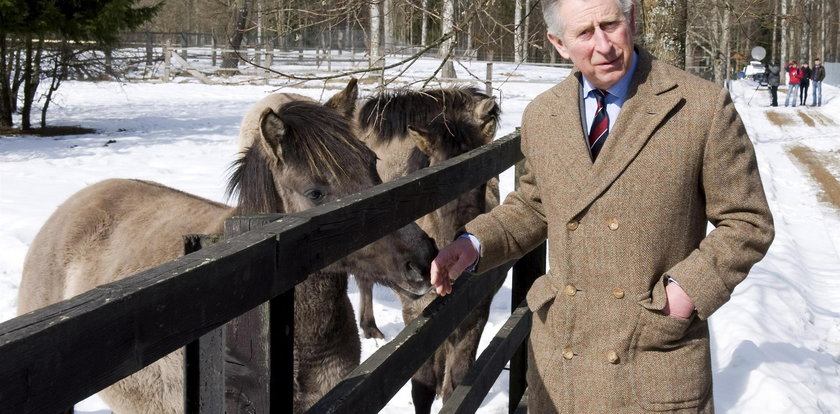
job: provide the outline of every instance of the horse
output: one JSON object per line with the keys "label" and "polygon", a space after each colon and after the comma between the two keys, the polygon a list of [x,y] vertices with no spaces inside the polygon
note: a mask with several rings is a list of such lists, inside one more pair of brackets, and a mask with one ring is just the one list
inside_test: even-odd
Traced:
{"label": "horse", "polygon": [[[371,98],[356,107],[356,121],[360,138],[381,158],[376,167],[385,181],[392,180],[464,153],[490,142],[495,135],[500,109],[495,99],[472,88],[455,88],[414,91],[387,92]],[[416,413],[429,413],[436,394],[446,401],[473,364],[481,334],[488,318],[492,296],[482,301],[412,377],[412,396]],[[498,179],[492,179],[485,185],[470,191],[416,221],[436,242],[439,249],[450,243],[469,220],[499,204]],[[371,284],[363,280],[358,282],[360,293],[360,326],[366,338],[383,337],[376,324],[372,311]],[[403,318],[407,324],[438,296],[433,290],[420,299],[411,298],[397,292],[402,304]]]}
{"label": "horse", "polygon": [[[273,212],[292,213],[341,198],[381,182],[375,168],[375,154],[357,139],[342,106],[355,101],[356,83],[352,80],[345,90],[323,105],[300,96],[285,96],[287,102],[273,108],[258,102],[250,112],[260,124],[247,149],[240,154],[228,184],[229,195],[237,194],[238,204],[233,208],[149,181],[111,179],[86,187],[59,206],[34,239],[26,257],[19,294],[19,315],[172,260],[182,253],[182,234],[222,232],[224,221],[231,216]],[[303,412],[359,364],[361,349],[353,311],[347,295],[347,272],[364,275],[409,295],[421,295],[429,291],[428,266],[437,251],[432,240],[413,223],[314,273],[295,289],[294,378],[295,412]],[[117,413],[177,413],[183,411],[183,354],[180,349],[100,392],[100,397]],[[254,126],[243,124],[242,132]]]}

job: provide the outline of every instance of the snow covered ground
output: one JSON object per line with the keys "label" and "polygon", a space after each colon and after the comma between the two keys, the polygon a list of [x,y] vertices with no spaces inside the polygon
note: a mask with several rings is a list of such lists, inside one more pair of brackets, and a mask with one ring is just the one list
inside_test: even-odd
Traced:
{"label": "snow covered ground", "polygon": [[[840,89],[825,85],[823,108],[769,108],[769,95],[750,81],[737,81],[732,84],[732,96],[755,144],[765,188],[775,219],[777,236],[766,258],[755,266],[748,279],[737,288],[731,301],[712,317],[714,393],[718,413],[840,413],[840,210],[822,201],[820,185],[787,151],[797,145],[814,151],[836,181],[840,175]],[[30,137],[3,137],[0,141],[0,322],[15,316],[16,298],[25,252],[41,225],[64,199],[86,186],[109,177],[128,177],[152,180],[214,200],[222,201],[228,167],[235,157],[238,123],[251,104],[278,88],[278,84],[201,85],[190,78],[177,77],[173,83],[68,82],[61,87],[49,114],[50,125],[78,125],[98,130],[93,134],[44,138]],[[568,69],[495,63],[496,93],[504,110],[498,137],[511,132],[518,126],[523,108],[533,97],[567,75]],[[377,321],[389,340],[403,327],[398,302],[386,288],[375,289]],[[482,342],[484,347],[509,315],[510,298],[497,296]],[[506,413],[507,378],[504,372],[482,407],[481,413]],[[311,84],[281,89],[324,100],[344,85],[339,83]],[[406,385],[383,412],[402,413],[411,410],[410,391]],[[422,61],[406,72],[403,79],[420,78],[435,69],[435,61]],[[99,399],[94,396],[77,405],[77,412],[109,412]],[[373,353],[383,341],[363,340],[363,358]],[[503,194],[513,189],[512,172],[502,175]],[[478,61],[467,66],[472,73],[484,73],[485,63]],[[351,282],[351,301],[358,302],[358,293]],[[461,77],[468,76],[464,67],[456,67]]]}

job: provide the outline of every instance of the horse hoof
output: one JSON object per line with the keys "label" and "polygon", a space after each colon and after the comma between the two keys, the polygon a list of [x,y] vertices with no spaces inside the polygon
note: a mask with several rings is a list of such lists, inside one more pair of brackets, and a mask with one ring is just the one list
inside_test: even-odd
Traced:
{"label": "horse hoof", "polygon": [[370,339],[373,338],[384,339],[385,337],[383,333],[376,327],[371,327],[373,328],[367,328],[363,329],[363,332],[364,338]]}

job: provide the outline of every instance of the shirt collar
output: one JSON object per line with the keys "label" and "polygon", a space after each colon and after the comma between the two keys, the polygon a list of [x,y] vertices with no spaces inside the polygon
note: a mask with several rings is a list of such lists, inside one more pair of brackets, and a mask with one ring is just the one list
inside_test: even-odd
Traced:
{"label": "shirt collar", "polygon": [[[633,56],[630,68],[621,79],[617,83],[607,90],[609,94],[618,99],[619,102],[623,102],[626,98],[627,92],[631,83],[638,61],[638,54],[634,49]],[[587,80],[585,76],[582,76],[583,82],[583,97],[585,98],[590,96],[590,92],[596,88]]]}

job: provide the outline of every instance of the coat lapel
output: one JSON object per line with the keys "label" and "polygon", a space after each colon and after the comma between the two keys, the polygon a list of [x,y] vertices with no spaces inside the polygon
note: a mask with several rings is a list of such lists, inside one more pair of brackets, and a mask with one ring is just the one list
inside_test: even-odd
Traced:
{"label": "coat lapel", "polygon": [[[554,90],[558,102],[550,108],[550,115],[553,121],[551,128],[546,129],[547,133],[545,143],[550,149],[558,155],[558,161],[557,166],[562,166],[570,180],[566,181],[574,185],[576,192],[584,191],[589,180],[592,167],[581,124],[580,111],[571,109],[576,107],[570,107],[567,102],[580,102],[580,72],[573,72],[567,79],[559,84]],[[574,97],[574,101],[569,100],[569,96]],[[557,131],[565,131],[558,135]]]}
{"label": "coat lapel", "polygon": [[[563,210],[563,219],[572,219],[598,198],[622,173],[644,147],[655,131],[683,99],[680,93],[675,93],[676,84],[652,70],[652,56],[642,49],[637,48],[639,59],[631,86],[628,91],[628,96],[601,153],[593,165],[589,160],[589,156],[581,142],[576,142],[578,148],[583,148],[584,155],[575,154],[571,159],[562,159],[584,176],[575,178],[582,178],[577,197],[571,197]],[[582,160],[591,165],[580,166]],[[573,92],[579,98],[579,92]]]}

